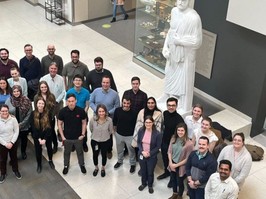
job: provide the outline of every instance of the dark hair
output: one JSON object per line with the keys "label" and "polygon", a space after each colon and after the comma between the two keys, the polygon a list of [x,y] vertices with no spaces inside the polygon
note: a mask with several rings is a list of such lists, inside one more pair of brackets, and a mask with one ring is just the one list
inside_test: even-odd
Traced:
{"label": "dark hair", "polygon": [[110,81],[111,84],[111,77],[107,75],[105,75],[102,77],[102,81],[104,78],[108,78]]}
{"label": "dark hair", "polygon": [[198,139],[201,140],[199,139],[206,140],[207,140],[207,144],[209,144],[209,140],[208,137],[204,136],[202,136]]}
{"label": "dark hair", "polygon": [[[181,139],[182,146],[184,146],[186,142],[189,138],[188,139],[188,134],[187,125],[185,123],[181,122],[182,123],[177,124],[175,131],[175,132],[172,137],[173,144],[176,143],[177,139]],[[177,134],[178,127],[179,128],[184,128],[185,132],[185,133],[184,137],[180,138]]]}
{"label": "dark hair", "polygon": [[229,160],[224,160],[226,159],[222,160],[219,162],[219,169],[221,165],[224,164],[228,165],[229,167],[229,169],[231,172],[232,164]]}
{"label": "dark hair", "polygon": [[137,80],[140,84],[140,78],[136,76],[135,76],[131,78],[131,82],[136,81]]}
{"label": "dark hair", "polygon": [[202,109],[201,110],[203,114],[203,106],[200,104],[195,104],[194,106],[193,104],[192,111],[195,107],[196,108]]}
{"label": "dark hair", "polygon": [[154,110],[162,112],[161,111],[157,106],[157,103],[155,98],[153,97],[149,97],[146,102],[144,110],[145,113],[145,110],[149,110],[147,104],[150,99],[154,101],[155,103],[155,105]]}
{"label": "dark hair", "polygon": [[73,81],[77,78],[82,80],[82,83],[84,79],[83,78],[80,74],[76,74],[73,78]]}
{"label": "dark hair", "polygon": [[49,67],[53,65],[57,67],[58,69],[57,63],[55,62],[51,62],[49,66]]}
{"label": "dark hair", "polygon": [[7,108],[9,111],[9,109],[8,105],[4,104],[3,103],[0,107],[0,111],[2,108]]}
{"label": "dark hair", "polygon": [[73,53],[78,54],[79,57],[80,53],[79,50],[75,50],[77,49],[71,51],[71,56]]}
{"label": "dark hair", "polygon": [[75,94],[71,93],[70,93],[66,95],[66,99],[70,99],[68,98],[73,97],[76,99],[76,98]]}
{"label": "dark hair", "polygon": [[144,133],[146,129],[145,122],[147,120],[151,120],[153,123],[152,127],[152,131],[156,130],[155,123],[154,125],[154,120],[152,116],[149,115],[145,117],[144,120],[143,125]]}
{"label": "dark hair", "polygon": [[97,57],[94,59],[94,63],[99,62],[101,62],[103,65],[103,59],[101,57]]}
{"label": "dark hair", "polygon": [[[5,81],[7,85],[6,88],[6,94],[10,94],[12,92],[11,89],[11,88],[6,78],[4,77],[0,77],[0,81],[3,80]],[[0,87],[0,94],[4,94],[4,92]]]}
{"label": "dark hair", "polygon": [[24,48],[29,47],[33,48],[34,47],[30,44],[26,44],[25,43]]}
{"label": "dark hair", "polygon": [[204,121],[208,121],[211,127],[212,127],[212,119],[210,117],[206,116],[204,118],[203,116],[202,123]]}
{"label": "dark hair", "polygon": [[[41,86],[42,84],[46,85],[47,88],[46,97],[45,103],[46,107],[45,109],[48,109],[48,111],[52,111],[49,109],[53,109],[56,103],[56,101],[55,96],[51,93],[48,83],[45,81],[40,81],[39,84],[37,94],[36,94],[38,98],[44,98],[42,97]],[[34,100],[34,106],[36,110],[37,107],[37,102],[38,101]]]}
{"label": "dark hair", "polygon": [[6,51],[8,55],[9,53],[8,49],[4,48],[0,48],[0,52],[4,50],[5,51]]}
{"label": "dark hair", "polygon": [[131,98],[128,96],[123,96],[122,101],[124,100],[129,101],[131,102]]}
{"label": "dark hair", "polygon": [[240,136],[242,140],[243,144],[245,141],[245,137],[243,132],[239,132],[241,133],[235,133],[233,137],[234,140],[235,136]]}
{"label": "dark hair", "polygon": [[108,112],[106,106],[103,104],[98,104],[96,108],[96,122],[99,118],[98,114],[98,110],[101,108],[104,109],[105,113],[105,117],[106,117],[108,116]]}
{"label": "dark hair", "polygon": [[169,103],[167,102],[174,101],[177,105],[178,103],[178,99],[173,97],[169,97],[171,98],[168,98],[166,102]]}

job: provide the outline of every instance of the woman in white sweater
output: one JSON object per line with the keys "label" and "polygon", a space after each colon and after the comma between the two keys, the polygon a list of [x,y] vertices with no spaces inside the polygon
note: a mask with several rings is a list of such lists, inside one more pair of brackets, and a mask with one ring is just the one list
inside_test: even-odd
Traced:
{"label": "woman in white sweater", "polygon": [[219,162],[224,159],[225,159],[229,160],[232,164],[231,176],[237,183],[239,187],[240,190],[243,185],[245,180],[249,174],[252,164],[252,159],[250,154],[246,148],[244,144],[245,138],[243,133],[236,133],[233,138],[233,145],[229,145],[224,148],[223,149],[220,154],[217,160]]}

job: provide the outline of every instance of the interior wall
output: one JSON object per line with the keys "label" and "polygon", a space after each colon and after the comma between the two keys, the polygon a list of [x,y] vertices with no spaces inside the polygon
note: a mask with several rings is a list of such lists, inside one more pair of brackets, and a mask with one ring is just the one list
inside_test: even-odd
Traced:
{"label": "interior wall", "polygon": [[198,74],[195,77],[195,87],[196,87],[212,96],[246,114],[252,118],[252,125],[251,136],[254,136],[262,132],[266,111],[265,95],[266,91],[265,80],[266,66],[266,37],[258,33],[226,21],[227,8],[229,0],[199,0],[195,2],[194,7],[201,17],[203,28],[216,34],[217,34],[217,40],[213,65],[212,78],[208,79]]}

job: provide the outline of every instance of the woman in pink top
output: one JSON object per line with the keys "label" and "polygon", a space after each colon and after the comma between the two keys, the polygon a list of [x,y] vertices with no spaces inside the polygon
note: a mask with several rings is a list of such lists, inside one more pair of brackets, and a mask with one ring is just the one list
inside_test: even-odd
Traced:
{"label": "woman in pink top", "polygon": [[154,192],[153,187],[154,175],[154,171],[157,161],[157,154],[159,151],[161,144],[161,133],[160,133],[156,130],[153,117],[149,115],[145,117],[144,121],[144,125],[138,132],[138,137],[137,141],[139,150],[138,154],[139,158],[139,161],[141,169],[141,180],[142,184],[137,188],[141,191],[148,185],[149,189],[148,189],[151,194]]}

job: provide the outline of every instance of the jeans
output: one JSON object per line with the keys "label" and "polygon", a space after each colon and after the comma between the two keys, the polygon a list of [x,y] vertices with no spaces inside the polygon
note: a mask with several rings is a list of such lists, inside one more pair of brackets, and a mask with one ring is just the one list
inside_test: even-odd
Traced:
{"label": "jeans", "polygon": [[171,171],[171,176],[173,188],[173,192],[176,193],[177,193],[177,187],[179,188],[178,195],[181,196],[183,195],[184,189],[184,181],[186,177],[186,175],[185,175],[181,177],[179,175],[179,167],[178,169],[177,167],[175,172],[173,171]]}
{"label": "jeans", "polygon": [[113,3],[114,3],[113,6],[113,17],[115,18],[116,17],[117,7],[118,6],[120,7],[121,11],[125,16],[126,14],[126,12],[123,6],[123,5],[117,5],[117,4],[116,0],[114,0]]}
{"label": "jeans", "polygon": [[145,158],[146,157],[140,158],[139,156],[139,162],[141,170],[141,179],[142,185],[147,185],[148,183],[148,187],[152,187],[153,186],[154,178],[154,171],[157,161],[157,157],[153,157]]}

